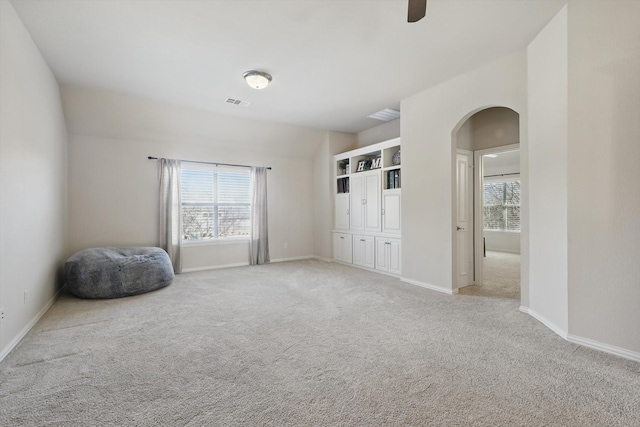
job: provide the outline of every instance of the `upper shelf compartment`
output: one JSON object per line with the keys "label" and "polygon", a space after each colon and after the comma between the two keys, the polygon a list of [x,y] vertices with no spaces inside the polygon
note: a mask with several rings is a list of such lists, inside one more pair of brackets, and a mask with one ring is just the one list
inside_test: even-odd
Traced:
{"label": "upper shelf compartment", "polygon": [[348,158],[342,158],[344,159],[340,159],[336,160],[336,174],[337,176],[348,175],[350,172],[350,159]]}
{"label": "upper shelf compartment", "polygon": [[374,144],[339,154],[334,156],[335,172],[336,177],[342,177],[364,172],[376,170],[387,170],[391,168],[396,169],[400,169],[400,138],[397,138]]}
{"label": "upper shelf compartment", "polygon": [[399,143],[397,146],[393,146],[383,149],[383,157],[384,163],[383,167],[386,168],[394,166],[398,166],[401,164],[400,147]]}
{"label": "upper shelf compartment", "polygon": [[366,172],[366,171],[378,169],[382,168],[382,164],[381,151],[376,151],[368,153],[352,157],[352,162],[355,168],[350,172],[353,173]]}

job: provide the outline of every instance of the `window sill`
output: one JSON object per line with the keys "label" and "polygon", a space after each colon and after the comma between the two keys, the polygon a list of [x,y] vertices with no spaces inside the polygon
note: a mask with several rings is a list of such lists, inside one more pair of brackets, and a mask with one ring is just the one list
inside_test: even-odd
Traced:
{"label": "window sill", "polygon": [[243,237],[236,237],[215,239],[203,240],[187,241],[183,241],[183,247],[211,246],[219,245],[238,244],[247,244],[251,241],[249,237],[241,236]]}

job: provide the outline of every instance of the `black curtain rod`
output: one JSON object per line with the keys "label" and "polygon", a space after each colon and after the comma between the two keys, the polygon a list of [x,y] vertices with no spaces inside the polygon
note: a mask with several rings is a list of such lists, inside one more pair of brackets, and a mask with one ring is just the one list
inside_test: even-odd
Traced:
{"label": "black curtain rod", "polygon": [[[194,163],[203,164],[210,164],[219,166],[220,165],[226,166],[241,167],[251,168],[253,166],[243,165],[234,164],[220,163],[213,162],[195,161],[176,159],[182,162]],[[149,161],[150,160],[158,160],[158,158],[156,157],[148,156]],[[273,169],[270,167],[265,168],[269,170]]]}
{"label": "black curtain rod", "polygon": [[516,175],[520,175],[520,173],[507,173],[509,174],[504,174],[488,175],[484,176],[484,178],[491,177],[503,176]]}

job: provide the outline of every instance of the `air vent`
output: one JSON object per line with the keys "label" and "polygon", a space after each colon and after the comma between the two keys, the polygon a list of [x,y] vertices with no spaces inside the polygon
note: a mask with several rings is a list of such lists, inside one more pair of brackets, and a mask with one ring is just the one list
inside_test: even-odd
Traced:
{"label": "air vent", "polygon": [[366,117],[386,122],[400,118],[400,111],[394,110],[387,108],[384,109],[379,111],[368,116]]}
{"label": "air vent", "polygon": [[225,102],[229,104],[241,106],[246,107],[251,104],[249,102],[231,98],[227,98]]}

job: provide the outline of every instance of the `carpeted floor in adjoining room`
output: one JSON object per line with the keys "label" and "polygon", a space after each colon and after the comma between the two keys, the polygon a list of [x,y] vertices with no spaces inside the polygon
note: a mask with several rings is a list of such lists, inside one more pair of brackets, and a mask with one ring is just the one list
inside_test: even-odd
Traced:
{"label": "carpeted floor in adjoining room", "polygon": [[473,285],[458,289],[461,295],[469,295],[502,298],[510,298],[520,300],[521,296],[520,289],[520,254],[492,251],[486,251],[486,255],[483,259],[483,282],[481,286]]}
{"label": "carpeted floor in adjoining room", "polygon": [[518,311],[518,300],[443,294],[407,284],[393,278],[334,263],[308,260],[178,275],[171,286],[152,293],[122,299],[90,301],[63,295],[10,355],[0,365],[0,426],[61,426],[321,426],[437,425],[640,426],[640,364],[568,343],[529,316]]}

